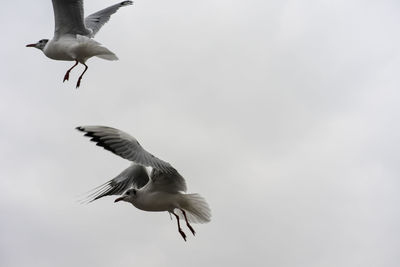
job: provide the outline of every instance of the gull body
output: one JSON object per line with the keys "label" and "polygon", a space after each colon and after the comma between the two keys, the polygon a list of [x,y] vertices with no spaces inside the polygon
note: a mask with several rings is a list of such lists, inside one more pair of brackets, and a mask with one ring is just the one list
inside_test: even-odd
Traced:
{"label": "gull body", "polygon": [[[195,232],[190,222],[197,223],[205,223],[210,221],[211,215],[210,209],[206,201],[198,194],[186,194],[186,183],[184,178],[168,163],[156,157],[143,149],[137,140],[126,133],[114,128],[102,126],[84,126],[76,128],[80,131],[85,132],[85,136],[91,137],[91,141],[121,157],[132,161],[130,166],[113,179],[98,187],[89,195],[88,202],[91,202],[105,196],[114,195],[123,195],[114,200],[116,202],[123,201],[128,202],[140,210],[152,212],[161,212],[166,211],[175,216],[178,226],[178,231],[186,242],[186,235],[183,231],[180,225],[180,220],[184,219],[188,228],[194,236]],[[145,167],[151,167],[150,175]]]}
{"label": "gull body", "polygon": [[162,211],[166,211],[173,212],[173,210],[177,208],[181,208],[180,201],[181,203],[182,199],[179,193],[174,194],[162,192],[151,192],[151,190],[146,190],[146,187],[136,191],[136,196],[129,198],[129,194],[121,199],[131,203],[132,205],[141,210],[146,211],[158,212]]}
{"label": "gull body", "polygon": [[57,40],[52,40],[47,43],[42,52],[48,57],[55,60],[73,61],[75,60],[83,64],[87,61],[86,60],[94,56],[97,56],[101,58],[112,60],[116,60],[118,59],[115,54],[110,51],[99,43],[92,39],[84,36],[79,35],[75,36],[69,35]]}
{"label": "gull body", "polygon": [[75,63],[66,73],[63,81],[69,80],[69,75],[71,70],[80,63],[84,65],[85,69],[78,79],[76,87],[80,86],[81,80],[88,67],[85,62],[90,58],[96,56],[108,60],[118,60],[116,55],[98,42],[92,39],[100,29],[120,7],[131,5],[133,1],[124,1],[99,11],[89,16],[84,19],[83,14],[83,0],[52,0],[55,20],[55,30],[53,40],[43,39],[36,43],[25,45],[28,47],[33,47],[39,49],[48,57],[55,60],[75,61]]}

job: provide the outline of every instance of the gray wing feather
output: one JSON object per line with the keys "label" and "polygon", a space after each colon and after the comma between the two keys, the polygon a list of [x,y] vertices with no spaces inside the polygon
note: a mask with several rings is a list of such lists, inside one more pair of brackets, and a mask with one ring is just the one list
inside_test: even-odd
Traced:
{"label": "gray wing feather", "polygon": [[135,138],[124,132],[114,128],[102,126],[83,126],[75,128],[80,131],[85,132],[85,136],[91,137],[91,141],[95,142],[97,146],[100,146],[109,151],[121,157],[134,162],[141,165],[151,167],[160,170],[160,171],[173,174],[178,172],[168,163],[156,157],[145,150],[139,143]]}
{"label": "gray wing feather", "polygon": [[107,22],[108,22],[112,14],[113,14],[121,7],[131,5],[134,3],[131,1],[123,1],[122,3],[116,4],[92,14],[85,18],[85,23],[86,27],[92,30],[91,38],[92,37],[100,30],[100,28]]}
{"label": "gray wing feather", "polygon": [[52,0],[53,6],[55,23],[55,27],[54,38],[57,39],[63,35],[70,34],[76,35],[77,34],[85,36],[89,36],[91,33],[91,31],[85,27],[84,21],[83,0]]}
{"label": "gray wing feather", "polygon": [[170,193],[176,193],[182,191],[186,191],[187,189],[185,180],[177,171],[174,173],[166,173],[161,171],[157,169],[153,169],[150,176],[151,182],[151,190],[154,191],[162,191]]}
{"label": "gray wing feather", "polygon": [[87,197],[86,202],[91,202],[105,196],[116,195],[120,195],[130,188],[134,187],[139,189],[148,183],[149,177],[146,170],[142,165],[133,164],[126,169],[117,176],[111,180],[100,186],[93,189],[91,193]]}

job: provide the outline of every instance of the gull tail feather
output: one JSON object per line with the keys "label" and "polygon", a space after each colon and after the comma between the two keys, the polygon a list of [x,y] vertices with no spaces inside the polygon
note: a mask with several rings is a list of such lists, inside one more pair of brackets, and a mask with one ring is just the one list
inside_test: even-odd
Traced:
{"label": "gull tail feather", "polygon": [[210,221],[211,219],[211,211],[208,204],[207,203],[203,197],[198,194],[183,194],[180,203],[181,208],[186,211],[187,215],[189,221],[193,223],[206,223]]}
{"label": "gull tail feather", "polygon": [[97,57],[107,60],[112,61],[118,60],[118,57],[112,52],[107,49],[109,53],[103,54],[98,54]]}
{"label": "gull tail feather", "polygon": [[114,53],[104,46],[98,42],[92,39],[85,36],[77,35],[76,37],[79,44],[79,48],[80,52],[84,52],[84,54],[88,55],[88,58],[94,56],[107,60],[118,60],[118,58]]}

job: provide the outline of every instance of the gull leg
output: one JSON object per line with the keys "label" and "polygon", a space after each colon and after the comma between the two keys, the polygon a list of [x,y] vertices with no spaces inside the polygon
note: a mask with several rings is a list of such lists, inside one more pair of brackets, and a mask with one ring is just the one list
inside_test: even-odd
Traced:
{"label": "gull leg", "polygon": [[193,235],[195,235],[195,231],[189,223],[187,219],[186,212],[182,209],[180,209],[182,212],[184,216],[186,223],[187,227],[189,228]]}
{"label": "gull leg", "polygon": [[172,212],[176,218],[177,219],[178,229],[179,232],[185,241],[186,241],[186,235],[182,230],[180,226],[179,217],[176,213]]}
{"label": "gull leg", "polygon": [[79,77],[78,80],[76,87],[77,88],[79,88],[81,81],[82,78],[85,72],[87,71],[88,67],[85,63],[81,63],[85,66],[85,69]]}
{"label": "gull leg", "polygon": [[75,67],[77,66],[78,62],[79,61],[75,60],[75,64],[68,70],[67,71],[64,77],[63,82],[64,82],[69,79],[69,75],[71,70]]}

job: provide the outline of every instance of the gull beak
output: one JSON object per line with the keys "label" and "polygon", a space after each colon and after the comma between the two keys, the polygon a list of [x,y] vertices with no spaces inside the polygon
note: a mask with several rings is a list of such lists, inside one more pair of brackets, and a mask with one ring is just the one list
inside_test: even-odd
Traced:
{"label": "gull beak", "polygon": [[114,203],[124,200],[125,196],[121,196],[123,197],[120,197],[116,199],[115,199]]}
{"label": "gull beak", "polygon": [[26,47],[35,47],[37,45],[35,44],[27,44]]}

